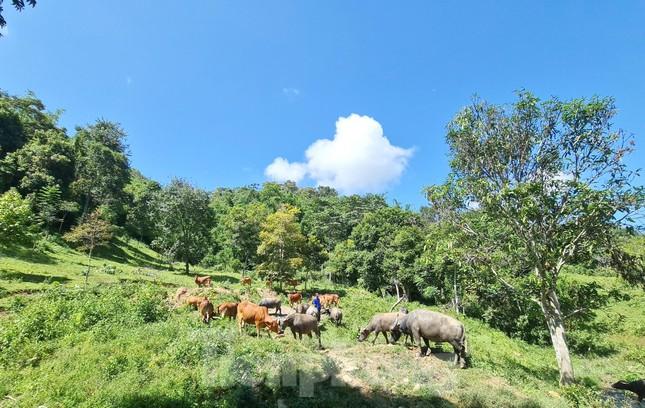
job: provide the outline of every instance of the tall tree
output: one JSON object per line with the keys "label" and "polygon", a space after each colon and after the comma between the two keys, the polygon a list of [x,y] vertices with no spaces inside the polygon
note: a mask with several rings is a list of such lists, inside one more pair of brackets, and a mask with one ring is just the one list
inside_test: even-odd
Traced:
{"label": "tall tree", "polygon": [[97,206],[102,205],[107,207],[112,211],[118,211],[118,207],[122,201],[123,190],[129,179],[130,174],[125,141],[126,135],[119,125],[108,121],[100,120],[93,125],[83,128],[79,128],[74,139],[74,144],[76,160],[75,180],[72,185],[73,189],[83,198],[83,216]]}
{"label": "tall tree", "polygon": [[[23,191],[41,177],[64,178],[58,163],[65,165],[70,163],[69,159],[72,155],[64,130],[57,127],[58,114],[47,112],[43,103],[31,93],[23,97],[11,96],[0,90],[0,191],[4,191],[12,187],[17,187],[22,184],[22,178],[26,175],[31,175],[30,180],[20,189],[24,193],[35,192],[39,186],[28,191]],[[27,151],[19,152],[25,146]],[[24,145],[34,142],[30,147]],[[53,143],[48,143],[51,138]]]}
{"label": "tall tree", "polygon": [[262,222],[267,218],[268,210],[264,204],[256,202],[248,205],[236,205],[231,208],[224,217],[222,221],[223,226],[228,237],[228,242],[233,250],[233,254],[245,270],[249,270],[257,264],[257,259],[258,255],[257,250],[260,243],[260,233]]}
{"label": "tall tree", "polygon": [[183,261],[185,265],[185,272],[189,274],[189,266],[197,263],[202,259],[208,248],[212,218],[209,206],[209,198],[207,193],[192,186],[184,180],[175,179],[159,193],[157,206],[158,210],[158,237],[153,241],[153,245],[170,257]]}
{"label": "tall tree", "polygon": [[[567,102],[552,99],[542,102],[529,92],[520,92],[517,101],[509,107],[492,105],[478,100],[458,113],[448,126],[447,141],[451,150],[453,175],[449,186],[429,187],[428,196],[433,206],[444,211],[461,229],[478,240],[482,259],[489,253],[515,245],[512,254],[520,267],[507,274],[490,264],[488,270],[512,291],[515,278],[529,275],[530,296],[540,306],[549,331],[560,373],[560,384],[571,384],[574,380],[574,372],[565,335],[565,325],[557,285],[563,267],[575,259],[582,259],[600,245],[611,246],[607,232],[627,222],[630,214],[643,205],[643,189],[631,186],[634,174],[627,169],[624,159],[633,149],[633,141],[622,132],[613,130],[611,122],[616,110],[612,98],[575,99]],[[492,237],[478,232],[463,215],[468,206],[480,208],[483,215],[494,221],[504,233]]]}
{"label": "tall tree", "polygon": [[156,198],[161,186],[156,182],[145,177],[138,170],[131,170],[130,180],[123,190],[128,195],[125,207],[126,218],[125,221],[125,227],[129,234],[143,242],[151,243],[155,236],[155,219],[157,214],[156,203]]}
{"label": "tall tree", "polygon": [[299,209],[289,205],[284,205],[274,213],[267,216],[260,233],[260,244],[257,251],[263,262],[257,267],[261,274],[271,280],[277,280],[281,284],[285,280],[293,277],[296,271],[304,266],[306,253],[306,237],[302,234],[300,225],[297,220]]}
{"label": "tall tree", "polygon": [[57,129],[44,130],[36,130],[26,143],[14,152],[8,154],[0,163],[0,172],[6,173],[2,176],[8,186],[17,187],[21,193],[25,195],[37,193],[40,189],[56,185],[60,186],[63,193],[67,193],[67,188],[74,179],[74,153],[71,142],[65,133]]}
{"label": "tall tree", "polygon": [[[350,257],[349,270],[355,271],[361,285],[372,291],[378,291],[392,287],[397,276],[399,267],[394,262],[386,261],[388,255],[393,255],[393,241],[400,229],[407,226],[419,225],[420,221],[419,217],[410,211],[399,207],[385,207],[365,214],[359,224],[354,227],[350,236],[351,245],[343,245],[335,247],[344,251],[353,246],[354,255]],[[338,273],[343,271],[334,271]]]}

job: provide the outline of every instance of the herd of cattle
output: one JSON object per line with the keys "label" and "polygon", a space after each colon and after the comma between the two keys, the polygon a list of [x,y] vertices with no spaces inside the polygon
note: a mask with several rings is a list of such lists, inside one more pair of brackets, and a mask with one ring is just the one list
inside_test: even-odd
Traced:
{"label": "herd of cattle", "polygon": [[[186,304],[198,310],[204,323],[208,323],[215,317],[236,319],[240,334],[245,324],[254,324],[259,338],[261,329],[266,329],[269,337],[271,332],[282,335],[288,326],[295,338],[302,339],[303,333],[311,338],[313,333],[317,336],[318,344],[322,349],[320,330],[320,314],[328,314],[330,320],[337,325],[342,325],[343,312],[340,308],[340,297],[336,294],[325,294],[317,295],[321,306],[320,311],[314,305],[304,302],[302,294],[294,291],[288,294],[289,304],[293,311],[284,318],[282,312],[282,300],[277,296],[265,297],[256,304],[246,300],[238,302],[225,302],[215,306],[207,297],[190,295],[188,288],[179,288],[175,296],[176,304]],[[467,346],[465,329],[462,323],[452,317],[433,311],[420,309],[409,312],[403,308],[399,312],[379,313],[374,315],[365,327],[358,332],[358,341],[365,341],[371,333],[375,333],[373,344],[381,332],[389,345],[388,332],[395,343],[403,335],[412,340],[412,345],[419,345],[421,357],[427,355],[430,349],[430,341],[438,343],[448,343],[453,347],[455,355],[455,363],[464,369],[466,362]],[[198,287],[211,286],[211,278],[207,276],[196,276],[195,281]],[[245,277],[240,281],[244,285],[251,285],[252,281],[250,277]],[[269,309],[274,309],[274,316],[270,314]]]}

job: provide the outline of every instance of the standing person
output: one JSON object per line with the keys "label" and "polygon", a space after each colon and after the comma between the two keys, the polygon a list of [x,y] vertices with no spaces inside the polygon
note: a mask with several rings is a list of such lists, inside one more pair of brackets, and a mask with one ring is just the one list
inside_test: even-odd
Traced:
{"label": "standing person", "polygon": [[316,293],[312,302],[312,303],[317,310],[318,312],[318,320],[320,320],[321,308],[321,304],[318,293]]}

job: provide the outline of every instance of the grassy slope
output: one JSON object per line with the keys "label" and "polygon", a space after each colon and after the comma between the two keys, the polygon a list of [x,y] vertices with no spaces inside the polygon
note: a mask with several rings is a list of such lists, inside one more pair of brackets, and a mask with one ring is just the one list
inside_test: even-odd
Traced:
{"label": "grassy slope", "polygon": [[[88,258],[83,254],[54,242],[47,242],[45,251],[38,252],[20,247],[0,248],[0,310],[7,307],[12,294],[25,294],[44,290],[56,282],[61,284],[82,286]],[[126,280],[147,281],[173,287],[193,285],[193,278],[183,274],[183,264],[174,265],[175,272],[165,270],[168,264],[164,264],[159,255],[145,245],[135,240],[119,238],[109,249],[98,249],[93,261],[89,281],[92,285],[117,282]],[[214,274],[214,279],[223,282],[237,282],[238,277],[223,274]],[[115,274],[107,273],[105,266],[115,267]],[[192,270],[198,274],[204,270],[198,267]]]}
{"label": "grassy slope", "polygon": [[[378,298],[360,289],[322,286],[314,289],[341,293],[346,322],[340,329],[324,322],[323,343],[325,350],[317,351],[313,341],[295,342],[289,335],[279,339],[254,338],[247,333],[239,337],[232,322],[217,321],[208,328],[201,324],[195,312],[182,308],[172,311],[167,320],[131,327],[102,326],[47,342],[33,365],[15,367],[0,373],[0,394],[10,396],[0,401],[0,406],[23,405],[69,406],[83,404],[87,406],[235,406],[245,401],[258,405],[274,406],[278,398],[288,401],[287,406],[327,406],[335,402],[345,406],[429,406],[565,406],[567,401],[557,386],[557,372],[552,350],[512,339],[476,320],[463,318],[468,331],[472,368],[460,371],[436,358],[417,359],[415,352],[401,345],[386,346],[381,338],[376,345],[355,342],[356,334],[373,313],[388,310],[393,300]],[[645,377],[645,366],[643,362],[645,299],[641,290],[627,287],[614,278],[580,276],[575,279],[596,279],[605,287],[619,287],[629,294],[629,299],[614,302],[599,316],[599,320],[623,315],[619,328],[610,335],[610,341],[617,346],[617,352],[603,357],[574,357],[577,375],[590,387],[569,392],[575,398],[586,397],[620,377]],[[0,306],[8,307],[25,293],[41,290],[58,282],[66,286],[83,285],[84,255],[52,243],[46,255],[33,255],[33,251],[14,249],[0,257]],[[90,285],[118,282],[122,280],[147,281],[165,286],[169,294],[177,286],[193,286],[191,277],[175,272],[154,270],[162,264],[155,253],[137,242],[118,241],[116,246],[104,252],[94,265],[112,265],[120,270],[114,275],[95,269],[90,277]],[[293,364],[308,373],[332,372],[343,386],[335,386],[329,381],[316,388],[316,398],[297,398],[295,387],[278,387],[270,380]],[[242,294],[235,275],[199,270],[215,277],[216,284]],[[238,382],[248,370],[255,377],[267,377],[269,383]],[[2,319],[11,319],[14,313],[8,310]],[[252,300],[257,298],[257,290],[250,290]],[[410,309],[423,306],[412,302]]]}

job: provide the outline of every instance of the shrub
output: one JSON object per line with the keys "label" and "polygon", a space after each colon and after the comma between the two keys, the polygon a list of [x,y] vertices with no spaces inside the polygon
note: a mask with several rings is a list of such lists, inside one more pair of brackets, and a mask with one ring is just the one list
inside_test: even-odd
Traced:
{"label": "shrub", "polygon": [[112,265],[103,264],[103,265],[100,270],[100,272],[107,274],[114,275],[118,272],[121,272],[120,269],[119,269]]}
{"label": "shrub", "polygon": [[33,214],[31,201],[22,197],[17,190],[11,189],[0,196],[0,244],[21,243],[32,243],[34,239],[38,224],[35,215]]}
{"label": "shrub", "polygon": [[13,319],[0,322],[0,347],[3,351],[0,356],[0,366],[9,365],[22,365],[34,356],[34,351],[45,346],[47,341],[58,339],[74,333],[92,330],[99,325],[103,331],[105,325],[113,324],[122,327],[135,327],[141,324],[165,320],[171,313],[165,299],[166,294],[164,290],[149,284],[126,284],[110,286],[92,291],[66,288],[57,285],[44,293],[12,306],[16,313]]}
{"label": "shrub", "polygon": [[610,402],[602,399],[600,392],[588,387],[581,385],[573,385],[562,388],[562,395],[567,401],[569,406],[573,408],[608,408],[612,406]]}

